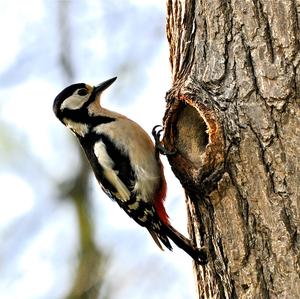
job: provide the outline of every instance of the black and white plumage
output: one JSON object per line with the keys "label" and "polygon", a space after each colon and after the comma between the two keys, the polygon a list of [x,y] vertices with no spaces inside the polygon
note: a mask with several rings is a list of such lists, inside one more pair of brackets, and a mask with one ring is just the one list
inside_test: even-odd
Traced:
{"label": "black and white plumage", "polygon": [[176,244],[185,251],[194,259],[201,263],[205,262],[205,256],[204,252],[194,247],[191,242],[172,227],[163,205],[166,194],[166,185],[162,165],[154,145],[149,136],[137,123],[118,113],[103,108],[100,104],[101,93],[117,79],[112,78],[95,87],[82,83],[74,84],[61,91],[55,99],[53,106],[54,112],[58,119],[75,134],[83,148],[98,181],[104,192],[112,199],[132,218],[140,225],[147,228],[157,245],[163,250],[161,243],[165,245],[168,249],[172,250],[169,238]]}

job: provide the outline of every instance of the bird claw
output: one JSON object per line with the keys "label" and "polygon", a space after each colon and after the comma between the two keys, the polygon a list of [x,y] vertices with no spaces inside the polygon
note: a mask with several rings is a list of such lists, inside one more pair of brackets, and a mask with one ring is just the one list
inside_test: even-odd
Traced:
{"label": "bird claw", "polygon": [[207,249],[205,247],[201,247],[198,252],[198,263],[201,265],[206,265],[208,262],[208,256]]}
{"label": "bird claw", "polygon": [[[172,155],[176,154],[176,150],[174,151],[168,151],[162,144],[161,139],[160,141],[161,133],[162,131],[163,133],[163,129],[161,125],[157,125],[153,127],[152,132],[152,136],[154,137],[155,143],[155,147],[158,152],[163,155]],[[158,127],[160,127],[162,128],[157,131],[157,129]]]}

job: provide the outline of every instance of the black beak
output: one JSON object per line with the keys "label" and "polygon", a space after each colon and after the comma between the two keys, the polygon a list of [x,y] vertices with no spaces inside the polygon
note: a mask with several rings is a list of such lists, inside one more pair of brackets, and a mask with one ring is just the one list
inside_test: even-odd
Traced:
{"label": "black beak", "polygon": [[113,78],[107,80],[94,87],[94,92],[97,94],[104,91],[106,89],[117,79],[117,77],[113,77]]}

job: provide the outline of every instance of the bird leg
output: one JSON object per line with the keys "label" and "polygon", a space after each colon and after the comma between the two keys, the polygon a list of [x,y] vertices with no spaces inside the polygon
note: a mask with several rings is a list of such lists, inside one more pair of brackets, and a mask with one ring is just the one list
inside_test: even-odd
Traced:
{"label": "bird leg", "polygon": [[[161,135],[161,133],[163,130],[161,125],[156,125],[152,130],[152,134],[154,138],[155,142],[155,147],[157,152],[163,155],[172,155],[176,154],[176,150],[174,151],[168,151],[163,145],[160,139]],[[158,128],[160,127],[162,128],[157,131],[157,127]]]}

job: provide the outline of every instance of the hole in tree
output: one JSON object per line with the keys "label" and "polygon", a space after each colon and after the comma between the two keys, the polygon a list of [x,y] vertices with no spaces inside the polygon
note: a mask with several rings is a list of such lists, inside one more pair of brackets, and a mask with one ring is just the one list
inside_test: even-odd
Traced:
{"label": "hole in tree", "polygon": [[197,166],[202,165],[203,163],[204,152],[209,141],[208,128],[205,122],[198,112],[194,107],[184,104],[180,112],[179,111],[176,127],[177,132],[175,144],[177,151],[187,159]]}

